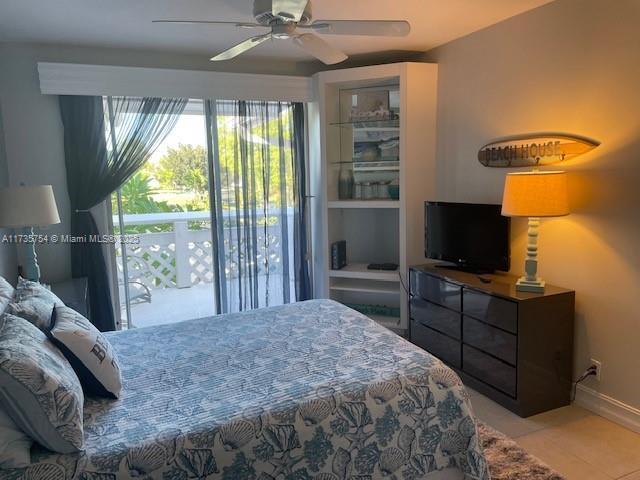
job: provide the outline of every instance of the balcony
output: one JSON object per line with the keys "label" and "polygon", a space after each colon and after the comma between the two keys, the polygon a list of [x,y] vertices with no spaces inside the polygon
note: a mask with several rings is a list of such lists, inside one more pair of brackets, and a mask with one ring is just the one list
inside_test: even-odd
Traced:
{"label": "balcony", "polygon": [[[214,274],[210,215],[208,211],[141,214],[125,214],[123,219],[126,233],[139,235],[139,243],[127,245],[127,269],[131,303],[131,322],[123,321],[123,328],[140,327],[183,321],[215,314]],[[281,294],[284,274],[290,278],[289,282],[292,299],[294,295],[294,277],[285,271],[282,256],[283,247],[288,250],[289,258],[293,259],[293,209],[288,209],[286,217],[281,217],[281,210],[267,211],[266,222],[255,230],[257,248],[255,258],[248,261],[243,256],[242,246],[238,241],[239,235],[236,216],[243,217],[243,212],[223,213],[224,229],[225,255],[223,259],[229,300],[236,303],[228,306],[231,311],[238,310],[238,277],[242,269],[247,265],[258,268],[258,290],[262,292],[268,287],[273,293],[268,301],[271,305],[282,303]],[[126,319],[122,250],[117,245],[116,254],[122,315]],[[113,216],[114,226],[119,224],[118,216]],[[259,218],[263,218],[264,212],[257,212]]]}

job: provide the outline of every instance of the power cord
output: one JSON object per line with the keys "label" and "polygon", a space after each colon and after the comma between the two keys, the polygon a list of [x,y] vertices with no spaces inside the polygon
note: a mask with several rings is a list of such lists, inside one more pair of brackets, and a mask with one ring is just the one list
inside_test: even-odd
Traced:
{"label": "power cord", "polygon": [[398,271],[398,274],[401,285],[406,294],[409,295],[409,291],[404,282],[401,272]]}
{"label": "power cord", "polygon": [[593,365],[591,365],[573,384],[572,394],[571,399],[571,403],[573,403],[575,399],[577,387],[577,385],[583,381],[590,376],[596,376],[597,374],[597,366]]}

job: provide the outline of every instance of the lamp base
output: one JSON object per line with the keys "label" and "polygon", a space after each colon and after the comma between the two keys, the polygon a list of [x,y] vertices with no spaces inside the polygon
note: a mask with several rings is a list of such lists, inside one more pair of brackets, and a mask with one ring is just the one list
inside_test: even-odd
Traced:
{"label": "lamp base", "polygon": [[34,228],[28,227],[23,228],[23,235],[27,237],[29,241],[22,243],[24,259],[24,265],[22,265],[22,270],[23,278],[31,281],[38,282],[40,281],[40,269],[37,260],[37,256],[35,248],[35,239],[33,229]]}
{"label": "lamp base", "polygon": [[523,276],[516,283],[516,290],[519,291],[538,293],[544,293],[545,287],[546,282],[542,279],[538,278],[534,280],[529,280]]}

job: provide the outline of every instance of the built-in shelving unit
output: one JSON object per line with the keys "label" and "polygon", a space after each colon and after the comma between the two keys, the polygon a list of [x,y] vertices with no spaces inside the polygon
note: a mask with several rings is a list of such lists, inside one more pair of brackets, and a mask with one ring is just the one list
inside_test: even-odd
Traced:
{"label": "built-in shelving unit", "polygon": [[[333,299],[352,306],[359,306],[364,311],[382,311],[389,315],[368,314],[372,319],[393,330],[406,330],[408,325],[407,295],[402,285],[408,285],[407,270],[409,265],[424,262],[424,200],[435,198],[435,132],[437,65],[422,63],[401,63],[324,72],[315,75],[317,103],[309,109],[311,177],[312,183],[312,231],[315,296]],[[331,269],[330,256],[331,244],[344,239],[347,245],[347,266],[338,270]],[[366,267],[372,263],[393,263],[399,265],[397,271],[371,270]]]}

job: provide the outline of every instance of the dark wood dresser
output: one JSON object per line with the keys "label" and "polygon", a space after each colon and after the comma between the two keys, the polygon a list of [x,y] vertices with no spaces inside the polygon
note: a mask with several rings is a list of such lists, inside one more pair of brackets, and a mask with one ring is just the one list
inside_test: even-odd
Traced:
{"label": "dark wood dresser", "polygon": [[448,364],[460,375],[464,383],[519,415],[525,417],[569,404],[572,378],[574,309],[575,295],[573,291],[548,285],[544,294],[518,292],[515,288],[517,277],[506,274],[480,275],[430,265],[411,267],[410,272],[410,340]]}

